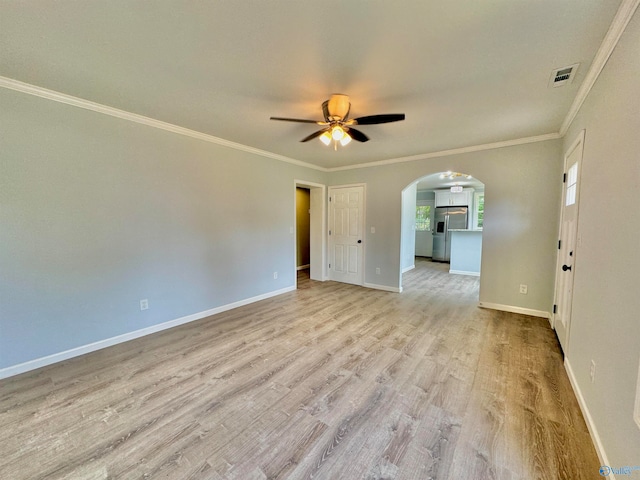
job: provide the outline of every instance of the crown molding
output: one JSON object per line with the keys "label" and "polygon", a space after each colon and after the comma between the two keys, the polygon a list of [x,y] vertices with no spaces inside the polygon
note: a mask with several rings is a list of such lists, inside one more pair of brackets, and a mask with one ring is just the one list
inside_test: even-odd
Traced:
{"label": "crown molding", "polygon": [[347,166],[329,168],[328,171],[332,172],[371,167],[395,164],[448,156],[501,148],[550,140],[561,139],[560,133],[550,133],[547,134],[504,141],[445,150],[422,154],[359,164]]}
{"label": "crown molding", "polygon": [[263,150],[251,147],[193,130],[144,116],[69,95],[9,78],[0,76],[0,87],[5,88],[76,107],[155,128],[186,136],[222,146],[276,160],[304,167],[322,171],[328,171],[322,167]]}
{"label": "crown molding", "polygon": [[30,84],[6,77],[0,76],[0,87],[5,88],[83,109],[182,135],[268,158],[324,172],[331,172],[372,167],[420,160],[518,145],[560,138],[560,135],[555,133],[506,141],[447,150],[348,166],[328,168],[316,165],[238,143],[141,115],[101,104]]}
{"label": "crown molding", "polygon": [[5,88],[87,110],[182,135],[271,159],[323,172],[333,172],[395,164],[493,149],[557,139],[564,137],[603,69],[639,4],[640,0],[623,0],[603,41],[588,71],[560,128],[559,132],[536,136],[421,154],[339,167],[324,167],[234,142],[148,117],[101,104],[5,77],[0,76],[0,87]]}
{"label": "crown molding", "polygon": [[616,46],[627,25],[633,16],[640,2],[640,0],[623,0],[611,24],[589,69],[563,122],[559,131],[561,136],[565,135],[598,78],[609,58]]}
{"label": "crown molding", "polygon": [[156,128],[264,157],[324,172],[334,172],[396,164],[507,147],[563,138],[598,78],[639,4],[640,0],[623,0],[580,88],[560,128],[559,132],[498,142],[464,147],[384,160],[337,167],[323,167],[238,143],[127,111],[122,110],[9,78],[0,76],[0,87],[43,98],[65,104]]}

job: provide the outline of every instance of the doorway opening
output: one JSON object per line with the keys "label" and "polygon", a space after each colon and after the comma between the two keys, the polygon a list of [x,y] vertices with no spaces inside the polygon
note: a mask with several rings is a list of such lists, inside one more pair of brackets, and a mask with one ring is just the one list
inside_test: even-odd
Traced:
{"label": "doorway opening", "polygon": [[449,171],[429,174],[415,180],[402,191],[401,252],[400,288],[402,288],[403,274],[414,268],[417,261],[438,263],[450,274],[473,276],[480,277],[482,253],[482,236],[484,225],[485,191],[484,183],[468,174]]}
{"label": "doorway opening", "polygon": [[322,281],[326,280],[326,245],[324,233],[326,229],[326,189],[325,185],[299,180],[294,180],[294,198],[295,224],[294,231],[295,235],[294,248],[294,257],[296,288],[298,288],[298,278],[299,272],[306,279]]}

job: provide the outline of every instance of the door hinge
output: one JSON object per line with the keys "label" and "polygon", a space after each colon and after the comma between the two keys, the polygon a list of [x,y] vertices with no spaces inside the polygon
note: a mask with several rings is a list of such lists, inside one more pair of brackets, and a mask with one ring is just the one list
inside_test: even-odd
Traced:
{"label": "door hinge", "polygon": [[566,183],[567,174],[565,173],[563,173],[563,183]]}
{"label": "door hinge", "polygon": [[329,202],[333,201],[332,200],[332,197],[329,197]]}
{"label": "door hinge", "polygon": [[331,264],[329,262],[329,270],[331,268]]}
{"label": "door hinge", "polygon": [[329,232],[330,237],[332,233],[330,229]]}
{"label": "door hinge", "polygon": [[557,312],[557,306],[555,303],[553,306],[553,313],[556,314]]}
{"label": "door hinge", "polygon": [[558,248],[560,251],[561,247],[561,240],[559,240],[558,243]]}

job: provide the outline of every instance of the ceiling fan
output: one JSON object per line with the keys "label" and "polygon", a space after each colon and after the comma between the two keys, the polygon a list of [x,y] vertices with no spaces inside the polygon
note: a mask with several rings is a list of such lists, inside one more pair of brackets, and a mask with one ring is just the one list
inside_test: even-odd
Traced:
{"label": "ceiling fan", "polygon": [[318,137],[325,145],[329,145],[333,139],[335,148],[339,142],[343,146],[348,144],[352,139],[361,142],[366,142],[370,139],[362,132],[352,127],[355,125],[366,125],[381,124],[405,120],[405,114],[382,114],[365,116],[352,119],[348,119],[351,104],[347,95],[339,94],[333,94],[330,98],[322,103],[323,121],[278,117],[269,117],[273,120],[316,124],[326,127],[302,139],[301,142],[306,142]]}

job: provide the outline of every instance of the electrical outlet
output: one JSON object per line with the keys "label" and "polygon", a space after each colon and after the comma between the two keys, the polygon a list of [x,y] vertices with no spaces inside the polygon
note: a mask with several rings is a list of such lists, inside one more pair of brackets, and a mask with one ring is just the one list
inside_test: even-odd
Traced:
{"label": "electrical outlet", "polygon": [[149,308],[149,304],[148,299],[144,299],[140,300],[140,309],[141,311],[146,310]]}
{"label": "electrical outlet", "polygon": [[379,275],[381,274],[381,270],[378,266],[376,269],[376,274]]}
{"label": "electrical outlet", "polygon": [[371,228],[370,230],[373,235],[374,233],[375,235],[376,231],[375,227],[371,227]]}
{"label": "electrical outlet", "polygon": [[595,381],[596,368],[596,364],[594,360],[591,360],[590,369],[590,377],[591,383],[594,383]]}
{"label": "electrical outlet", "polygon": [[276,279],[278,279],[278,272],[274,272],[273,274],[273,278]]}
{"label": "electrical outlet", "polygon": [[525,284],[520,284],[520,288],[519,290],[520,294],[527,294],[528,292],[528,286]]}

